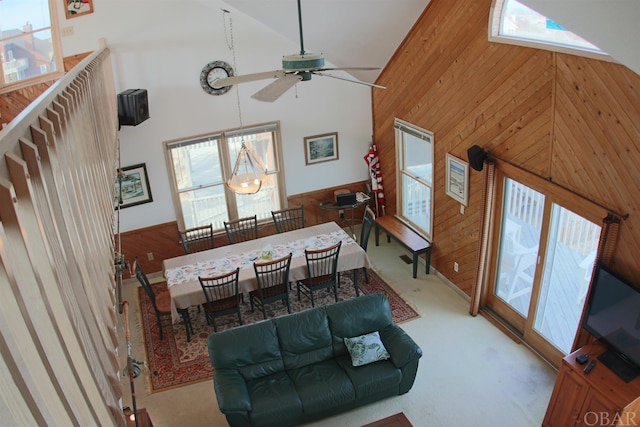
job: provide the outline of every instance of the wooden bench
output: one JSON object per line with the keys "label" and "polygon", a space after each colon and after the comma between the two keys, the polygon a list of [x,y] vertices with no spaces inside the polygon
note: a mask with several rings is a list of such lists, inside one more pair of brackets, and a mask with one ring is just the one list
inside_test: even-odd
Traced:
{"label": "wooden bench", "polygon": [[431,251],[431,244],[425,239],[412,230],[404,223],[394,216],[389,215],[376,218],[375,225],[375,240],[376,246],[379,246],[379,230],[382,229],[387,235],[387,241],[390,242],[390,237],[392,237],[410,251],[413,257],[413,278],[417,278],[417,272],[418,258],[420,254],[424,253],[426,262],[426,274],[429,274]]}

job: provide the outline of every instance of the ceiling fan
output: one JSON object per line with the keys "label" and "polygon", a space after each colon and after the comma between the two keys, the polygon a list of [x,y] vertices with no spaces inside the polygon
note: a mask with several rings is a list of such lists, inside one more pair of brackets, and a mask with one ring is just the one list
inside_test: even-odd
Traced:
{"label": "ceiling fan", "polygon": [[269,79],[277,79],[250,97],[265,102],[273,102],[293,86],[300,81],[308,81],[314,75],[333,78],[377,88],[387,89],[383,86],[323,73],[327,71],[348,70],[377,70],[377,67],[350,67],[330,68],[324,67],[324,58],[322,54],[313,54],[304,50],[301,8],[301,0],[297,0],[298,18],[300,42],[300,53],[283,56],[282,63],[282,69],[278,70],[221,78],[213,82],[213,88],[218,89],[236,84]]}

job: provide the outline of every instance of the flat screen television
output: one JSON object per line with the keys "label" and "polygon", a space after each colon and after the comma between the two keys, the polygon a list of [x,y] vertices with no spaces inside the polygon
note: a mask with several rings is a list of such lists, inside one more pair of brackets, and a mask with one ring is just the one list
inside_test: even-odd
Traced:
{"label": "flat screen television", "polygon": [[606,346],[607,350],[598,359],[627,383],[640,374],[640,289],[622,278],[609,269],[602,265],[597,265],[592,286],[582,324],[585,329]]}

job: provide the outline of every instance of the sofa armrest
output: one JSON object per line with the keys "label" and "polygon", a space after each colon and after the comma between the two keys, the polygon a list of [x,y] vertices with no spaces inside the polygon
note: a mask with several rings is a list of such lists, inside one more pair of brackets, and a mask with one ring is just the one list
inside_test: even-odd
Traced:
{"label": "sofa armrest", "polygon": [[252,410],[252,404],[246,384],[241,374],[237,371],[232,370],[216,369],[214,372],[214,389],[216,394],[218,405],[222,413],[237,412],[247,412]]}
{"label": "sofa armrest", "polygon": [[422,356],[422,350],[408,334],[402,329],[396,325],[391,325],[379,331],[382,341],[390,356],[393,363],[397,368],[401,368],[409,363],[418,359]]}

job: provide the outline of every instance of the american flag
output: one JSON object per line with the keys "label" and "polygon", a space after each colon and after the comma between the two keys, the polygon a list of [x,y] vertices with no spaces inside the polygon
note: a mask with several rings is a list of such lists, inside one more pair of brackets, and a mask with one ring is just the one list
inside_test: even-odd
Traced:
{"label": "american flag", "polygon": [[365,162],[367,163],[371,180],[371,190],[374,195],[376,216],[380,216],[384,215],[385,200],[383,188],[381,169],[377,150],[375,145],[371,145],[368,153],[364,157]]}

